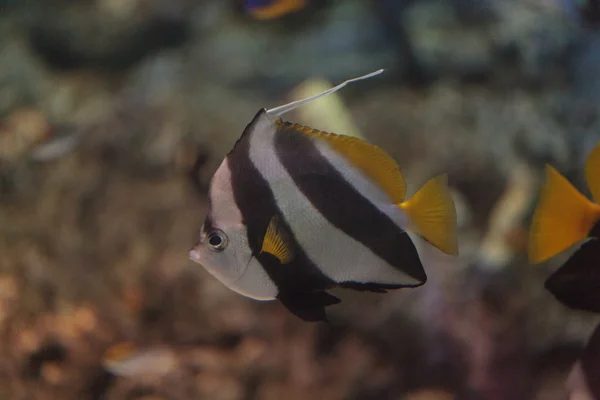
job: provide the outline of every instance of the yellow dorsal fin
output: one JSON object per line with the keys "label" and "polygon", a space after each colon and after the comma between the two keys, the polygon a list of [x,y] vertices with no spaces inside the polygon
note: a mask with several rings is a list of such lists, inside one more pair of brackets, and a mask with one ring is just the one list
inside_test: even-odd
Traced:
{"label": "yellow dorsal fin", "polygon": [[529,262],[538,263],[546,260],[560,253],[576,243],[585,239],[593,226],[600,216],[600,208],[590,201],[573,186],[569,181],[550,165],[546,165],[546,181],[542,188],[539,201],[535,209],[530,230],[529,249]]}
{"label": "yellow dorsal fin", "polygon": [[304,134],[324,140],[337,152],[348,160],[352,165],[361,170],[370,178],[377,183],[382,190],[392,199],[393,203],[400,203],[404,201],[406,189],[406,184],[397,163],[385,152],[381,148],[354,137],[325,132],[314,129],[298,124],[285,122],[278,120],[279,124],[287,125],[288,128]]}
{"label": "yellow dorsal fin", "polygon": [[447,254],[454,255],[458,255],[457,230],[457,218],[454,203],[447,187],[447,179],[446,175],[440,175],[428,181],[418,192],[405,202],[396,205],[407,212],[412,223],[420,235],[426,240],[443,252]]}
{"label": "yellow dorsal fin", "polygon": [[274,255],[282,264],[286,264],[292,261],[294,254],[292,250],[288,236],[284,229],[282,229],[276,217],[273,217],[268,226],[263,242],[261,253],[264,252]]}
{"label": "yellow dorsal fin", "polygon": [[600,142],[594,148],[589,155],[586,161],[585,168],[585,174],[588,187],[592,194],[592,196],[595,202],[600,203]]}

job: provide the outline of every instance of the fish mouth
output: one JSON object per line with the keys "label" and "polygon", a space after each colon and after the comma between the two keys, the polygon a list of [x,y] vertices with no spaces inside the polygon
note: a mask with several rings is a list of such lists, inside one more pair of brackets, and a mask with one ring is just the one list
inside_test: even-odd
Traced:
{"label": "fish mouth", "polygon": [[189,250],[188,255],[189,259],[197,263],[201,264],[200,249],[200,243],[198,242]]}

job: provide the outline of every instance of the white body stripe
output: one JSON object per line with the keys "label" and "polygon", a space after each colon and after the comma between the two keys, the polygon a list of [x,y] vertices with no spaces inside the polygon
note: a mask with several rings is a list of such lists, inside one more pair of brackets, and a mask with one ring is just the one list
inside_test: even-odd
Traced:
{"label": "white body stripe", "polygon": [[218,221],[222,224],[233,225],[241,225],[243,220],[240,210],[237,208],[234,197],[231,178],[231,171],[228,164],[227,159],[224,159],[212,178],[212,180],[208,195],[211,203],[211,217],[214,221]]}
{"label": "white body stripe", "polygon": [[209,192],[209,196],[211,204],[211,217],[215,224],[215,228],[222,229],[229,237],[229,246],[223,252],[212,252],[204,246],[203,253],[203,258],[201,262],[210,273],[231,289],[245,296],[260,300],[272,300],[278,293],[278,289],[256,258],[251,257],[252,252],[249,246],[247,238],[247,230],[243,223],[243,219],[235,201],[231,178],[231,172],[226,158],[215,174]]}
{"label": "white body stripe", "polygon": [[255,127],[250,142],[250,159],[270,185],[277,204],[298,242],[303,248],[308,256],[319,268],[326,275],[337,282],[351,281],[390,284],[419,284],[417,280],[390,265],[362,244],[331,224],[311,203],[299,189],[277,157],[274,144],[275,132],[275,125],[266,118]]}

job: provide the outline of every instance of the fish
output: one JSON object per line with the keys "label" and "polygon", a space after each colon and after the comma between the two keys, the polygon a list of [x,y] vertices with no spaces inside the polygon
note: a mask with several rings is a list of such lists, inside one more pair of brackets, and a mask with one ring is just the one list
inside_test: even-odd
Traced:
{"label": "fish", "polygon": [[301,10],[307,6],[309,0],[245,0],[243,3],[246,12],[254,18],[260,20],[267,20],[279,18],[284,16]]}
{"label": "fish", "polygon": [[562,265],[545,280],[544,287],[562,304],[572,309],[593,312],[600,312],[600,275],[595,270],[600,267],[600,206],[598,202],[600,198],[600,180],[597,175],[600,170],[600,142],[591,151],[586,160],[585,167],[586,182],[594,200],[590,200],[575,188],[569,181],[550,165],[546,165],[546,179],[532,218],[529,241],[529,261],[533,264],[543,262],[576,245],[578,246]]}
{"label": "fish", "polygon": [[141,348],[129,341],[125,341],[116,344],[108,348],[104,353],[101,360],[103,368],[114,375],[129,378],[138,376],[147,375],[156,377],[165,375],[172,371],[178,364],[178,360],[174,352],[170,349],[164,346],[156,346],[148,348]]}
{"label": "fish", "polygon": [[575,245],[582,243],[600,220],[600,156],[600,142],[592,150],[585,161],[585,176],[587,185],[594,201],[590,200],[580,192],[562,175],[555,168],[547,163],[545,167],[545,181],[541,189],[539,199],[533,214],[530,229],[528,248],[528,256],[530,263],[537,264],[547,260]]}
{"label": "fish", "polygon": [[458,255],[456,210],[447,185],[447,176],[442,174],[429,180],[410,198],[406,199],[406,184],[397,163],[380,148],[358,138],[318,130],[281,119],[284,113],[336,91],[348,84],[380,74],[382,70],[348,80],[319,94],[270,109],[260,109],[217,169],[209,183],[207,215],[200,229],[199,239],[189,252],[189,258],[202,266],[221,283],[239,294],[260,301],[277,300],[293,314],[305,321],[328,321],[325,308],[342,301],[326,291],[335,287],[379,293],[389,290],[424,285],[427,277],[411,234],[424,239],[423,245],[430,245],[449,255]]}
{"label": "fish", "polygon": [[[546,279],[544,286],[560,303],[571,309],[596,313],[600,313],[600,275],[598,271],[600,263],[600,180],[597,176],[600,171],[600,142],[591,151],[585,162],[585,179],[593,201],[577,190],[569,181],[550,165],[546,164],[546,179],[541,191],[539,202],[536,206],[532,220],[529,243],[529,259],[531,263],[539,263],[551,258],[578,243],[579,245],[563,264]],[[600,373],[600,325],[597,325],[570,374],[567,382],[570,392],[570,398],[600,398],[600,382],[597,378]]]}

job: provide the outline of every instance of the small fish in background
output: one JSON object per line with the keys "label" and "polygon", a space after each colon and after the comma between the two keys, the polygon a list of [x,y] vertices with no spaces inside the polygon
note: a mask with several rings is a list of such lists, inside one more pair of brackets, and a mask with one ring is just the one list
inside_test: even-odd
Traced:
{"label": "small fish in background", "polygon": [[178,361],[176,356],[173,351],[166,347],[161,347],[139,348],[134,343],[128,342],[121,342],[112,346],[106,350],[102,357],[102,364],[105,370],[117,376],[126,377],[151,376],[156,377],[165,375],[172,371],[177,365]]}
{"label": "small fish in background", "polygon": [[381,149],[355,137],[328,133],[282,120],[279,116],[300,106],[339,90],[348,83],[378,75],[383,69],[370,74],[346,81],[317,95],[268,110],[260,109],[212,177],[208,197],[208,212],[197,243],[189,252],[190,259],[200,264],[211,274],[233,291],[257,300],[278,300],[291,312],[305,321],[327,321],[325,307],[339,303],[339,299],[325,291],[335,287],[383,293],[388,289],[422,286],[427,277],[409,231],[415,233],[445,253],[455,256],[458,252],[456,234],[456,211],[448,190],[445,174],[431,179],[412,197],[405,201],[406,185],[397,164]]}
{"label": "small fish in background", "polygon": [[82,134],[78,131],[67,126],[57,126],[52,124],[40,109],[24,107],[13,111],[4,119],[0,123],[0,163],[12,164],[26,158],[41,162],[55,160],[69,153],[80,143]]}
{"label": "small fish in background", "polygon": [[478,252],[476,265],[489,271],[499,271],[509,266],[521,252],[525,253],[527,250],[528,230],[521,224],[535,199],[534,186],[535,176],[530,166],[522,161],[514,166],[508,178],[506,189],[490,213],[488,229],[483,238]]}
{"label": "small fish in background", "polygon": [[582,23],[590,27],[595,28],[600,27],[600,0],[558,0],[560,5],[564,8],[566,12]]}
{"label": "small fish in background", "polygon": [[260,20],[265,20],[276,19],[301,10],[307,6],[309,0],[243,0],[243,6],[246,12],[254,18]]}

